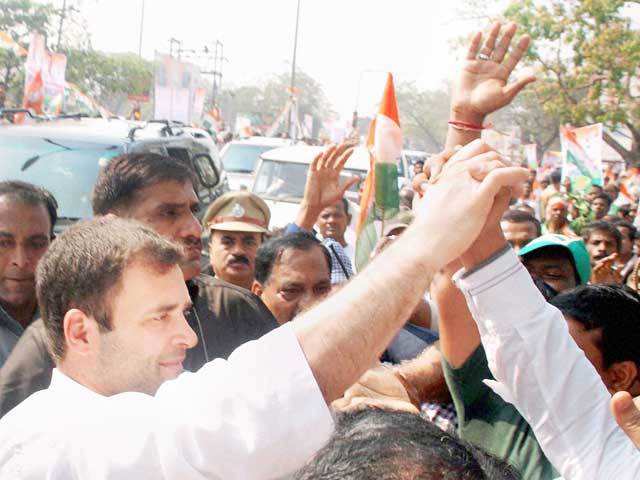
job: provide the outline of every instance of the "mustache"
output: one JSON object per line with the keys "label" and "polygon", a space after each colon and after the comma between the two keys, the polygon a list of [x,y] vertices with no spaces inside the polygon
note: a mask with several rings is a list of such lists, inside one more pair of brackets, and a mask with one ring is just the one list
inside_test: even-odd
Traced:
{"label": "mustache", "polygon": [[250,263],[248,258],[244,255],[232,255],[232,256],[228,263],[242,263],[248,266]]}

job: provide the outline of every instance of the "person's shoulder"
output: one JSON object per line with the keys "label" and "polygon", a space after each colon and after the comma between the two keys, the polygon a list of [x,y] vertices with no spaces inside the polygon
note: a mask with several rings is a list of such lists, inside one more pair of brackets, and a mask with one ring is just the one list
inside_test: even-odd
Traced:
{"label": "person's shoulder", "polygon": [[253,293],[248,290],[215,277],[205,274],[200,274],[192,280],[199,289],[209,292],[218,292],[223,294],[248,298],[256,297]]}
{"label": "person's shoulder", "polygon": [[258,313],[263,317],[267,317],[271,319],[272,315],[259,297],[250,291],[246,289],[211,276],[201,274],[193,280],[199,290],[198,297],[206,297],[210,307],[217,309],[241,308],[243,310],[249,310],[253,313]]}

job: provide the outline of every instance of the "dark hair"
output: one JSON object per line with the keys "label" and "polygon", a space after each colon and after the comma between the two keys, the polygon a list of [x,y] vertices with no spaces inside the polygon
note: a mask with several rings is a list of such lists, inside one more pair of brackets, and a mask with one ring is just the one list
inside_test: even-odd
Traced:
{"label": "dark hair", "polygon": [[608,206],[611,206],[612,202],[612,200],[610,196],[608,194],[604,193],[600,193],[596,195],[595,195],[592,201],[592,204],[595,200],[600,199],[604,200],[606,201]]}
{"label": "dark hair", "polygon": [[136,195],[143,189],[164,181],[173,181],[181,183],[190,182],[195,186],[197,184],[195,174],[192,168],[182,160],[153,153],[143,153],[141,154],[125,154],[111,159],[105,168],[100,171],[92,195],[92,206],[94,215],[104,215],[129,206],[136,199]]}
{"label": "dark hair", "polygon": [[611,222],[618,230],[618,232],[620,228],[626,228],[629,232],[630,240],[634,240],[637,235],[637,228],[631,223],[627,221],[622,218],[617,218]]}
{"label": "dark hair", "polygon": [[53,195],[47,190],[29,183],[20,181],[2,181],[0,184],[0,197],[7,196],[16,201],[29,205],[42,205],[47,209],[51,224],[50,235],[52,239],[54,235],[54,228],[58,218],[57,213],[58,204]]}
{"label": "dark hair", "polygon": [[343,197],[342,200],[342,202],[345,214],[348,216],[350,214],[349,211],[349,203],[347,199],[348,198]]}
{"label": "dark hair", "polygon": [[272,271],[275,264],[286,250],[291,249],[302,251],[308,251],[315,247],[320,248],[326,259],[329,272],[332,270],[332,263],[330,253],[320,241],[308,232],[296,232],[277,237],[267,241],[260,246],[257,251],[255,263],[255,277],[258,282],[264,285],[268,282]]}
{"label": "dark hair", "polygon": [[520,210],[514,209],[510,209],[505,212],[501,220],[506,222],[513,223],[531,223],[535,226],[536,232],[536,236],[540,236],[542,234],[541,223],[534,216],[527,212]]}
{"label": "dark hair", "polygon": [[414,165],[419,165],[424,166],[424,163],[426,163],[422,160],[416,160],[418,161],[414,162]]}
{"label": "dark hair", "polygon": [[296,480],[437,480],[445,479],[468,480],[514,480],[521,477],[512,468],[453,435],[442,431],[432,423],[414,414],[373,409],[366,409],[360,411],[340,414],[337,419],[335,432],[327,445],[320,450],[310,462],[297,473]]}
{"label": "dark hair", "polygon": [[615,226],[608,222],[604,221],[596,221],[588,224],[583,231],[583,238],[586,244],[591,236],[595,231],[606,232],[610,234],[610,235],[614,237],[618,251],[620,248],[622,238],[621,234]]}
{"label": "dark hair", "polygon": [[561,170],[554,170],[550,175],[550,181],[553,183],[560,183],[562,178],[562,174]]}
{"label": "dark hair", "polygon": [[581,286],[569,292],[561,294],[552,299],[550,303],[556,307],[564,314],[579,322],[587,331],[602,329],[602,335],[600,347],[606,368],[614,363],[624,361],[632,361],[640,368],[640,297],[636,292],[625,286],[596,284],[592,285]]}
{"label": "dark hair", "polygon": [[119,218],[101,217],[93,220],[78,223],[64,231],[52,244],[39,263],[36,273],[36,291],[40,310],[48,337],[50,351],[55,359],[62,360],[65,350],[65,339],[63,325],[64,317],[68,310],[76,308],[93,317],[104,331],[111,330],[109,295],[118,285],[124,270],[133,260],[139,260],[161,272],[175,265],[179,265],[182,255],[179,248],[150,229],[136,222]]}

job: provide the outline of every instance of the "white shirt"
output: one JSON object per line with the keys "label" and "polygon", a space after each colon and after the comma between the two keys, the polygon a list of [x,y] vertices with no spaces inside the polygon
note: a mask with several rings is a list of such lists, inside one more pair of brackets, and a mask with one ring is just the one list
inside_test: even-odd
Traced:
{"label": "white shirt", "polygon": [[561,312],[546,302],[513,251],[509,250],[494,261],[465,277],[463,271],[456,274],[455,281],[465,295],[471,312],[478,325],[490,368],[497,382],[487,382],[504,400],[513,404],[530,424],[545,454],[566,480],[637,480],[640,476],[640,454],[625,434],[618,427],[608,408],[610,396],[595,369],[570,336],[566,322]]}
{"label": "white shirt", "polygon": [[31,396],[0,420],[0,479],[63,479],[268,479],[282,477],[300,468],[329,438],[333,430],[332,417],[292,329],[286,324],[257,341],[246,343],[231,354],[228,361],[217,359],[207,364],[196,373],[184,373],[174,380],[164,383],[154,397],[138,393],[125,393],[109,397],[99,395],[54,369],[50,387]]}

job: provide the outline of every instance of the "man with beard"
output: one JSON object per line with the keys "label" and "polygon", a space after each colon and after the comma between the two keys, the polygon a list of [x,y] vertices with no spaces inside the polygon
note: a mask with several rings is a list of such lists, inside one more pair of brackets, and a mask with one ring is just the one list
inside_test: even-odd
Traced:
{"label": "man with beard", "polygon": [[238,191],[224,194],[211,204],[203,219],[203,225],[210,230],[210,242],[209,246],[210,262],[215,277],[248,290],[251,289],[254,278],[256,252],[262,243],[267,232],[270,219],[270,211],[268,206],[261,198],[254,194],[246,191]]}
{"label": "man with beard", "polygon": [[[195,180],[191,168],[179,160],[155,154],[134,154],[114,158],[100,173],[94,188],[92,203],[95,216],[111,215],[138,220],[163,236],[182,246],[185,254],[180,266],[193,302],[192,314],[187,320],[199,339],[197,346],[188,350],[184,365],[187,370],[196,371],[206,362],[219,357],[226,358],[236,348],[246,342],[260,337],[277,327],[275,320],[263,303],[248,291],[206,275],[200,275],[201,228],[196,216],[200,204],[194,189]],[[44,389],[49,385],[54,364],[47,350],[43,320],[38,320],[27,329],[0,372],[0,415],[3,415],[34,392]]]}

